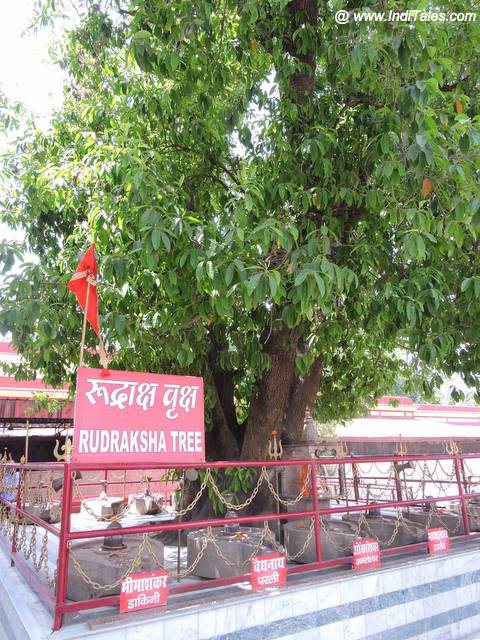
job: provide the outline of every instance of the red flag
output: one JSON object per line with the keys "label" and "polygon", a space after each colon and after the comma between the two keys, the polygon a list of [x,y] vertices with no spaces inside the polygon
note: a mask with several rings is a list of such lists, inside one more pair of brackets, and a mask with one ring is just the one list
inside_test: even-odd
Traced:
{"label": "red flag", "polygon": [[82,310],[85,311],[88,283],[90,283],[90,287],[87,314],[87,319],[97,335],[99,335],[98,308],[98,298],[96,286],[97,265],[94,250],[94,244],[92,244],[80,261],[75,272],[70,280],[67,284],[68,288],[74,293]]}

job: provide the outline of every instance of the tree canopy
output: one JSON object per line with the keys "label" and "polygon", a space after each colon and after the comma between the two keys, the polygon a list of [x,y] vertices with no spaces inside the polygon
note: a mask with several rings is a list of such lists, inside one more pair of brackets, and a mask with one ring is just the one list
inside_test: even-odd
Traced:
{"label": "tree canopy", "polygon": [[[422,379],[426,391],[441,383],[440,373],[460,372],[467,384],[480,390],[479,363],[480,238],[479,149],[480,13],[475,21],[335,22],[335,11],[362,3],[312,0],[117,0],[110,2],[86,0],[79,4],[79,21],[56,44],[57,61],[68,73],[64,102],[46,133],[31,127],[5,158],[1,219],[25,231],[26,246],[39,260],[8,276],[2,292],[1,330],[9,332],[25,359],[17,374],[30,377],[40,371],[52,385],[73,379],[82,319],[65,285],[80,255],[94,239],[100,264],[101,324],[114,368],[204,375],[213,456],[263,456],[272,427],[298,438],[307,406],[323,420],[348,418],[390,389],[399,375]],[[442,12],[478,10],[479,2],[436,2]],[[53,18],[55,5],[49,0],[39,5],[39,21]],[[13,247],[0,244],[0,258],[10,270]],[[385,1],[383,9],[398,8],[398,2]]]}

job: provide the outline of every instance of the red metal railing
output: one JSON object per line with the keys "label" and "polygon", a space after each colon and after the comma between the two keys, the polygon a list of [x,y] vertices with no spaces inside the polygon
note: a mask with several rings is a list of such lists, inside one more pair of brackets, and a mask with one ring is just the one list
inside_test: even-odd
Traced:
{"label": "red metal railing", "polygon": [[[459,504],[464,533],[454,537],[455,541],[462,542],[479,537],[480,532],[471,532],[468,501],[480,497],[480,492],[472,492],[474,474],[467,475],[466,465],[476,461],[480,466],[480,456],[455,454],[438,456],[397,456],[324,458],[301,460],[217,462],[201,465],[180,465],[152,464],[147,466],[154,484],[164,482],[153,476],[174,468],[185,471],[190,468],[215,470],[239,467],[248,467],[253,469],[297,466],[309,469],[309,490],[313,508],[300,511],[253,514],[239,516],[236,520],[239,524],[251,524],[313,518],[316,555],[316,562],[288,567],[287,573],[292,574],[349,564],[353,561],[349,555],[329,560],[322,560],[322,530],[320,516],[352,513],[386,508],[399,510],[416,505],[435,505],[447,502]],[[7,550],[12,561],[53,614],[53,629],[57,630],[62,626],[65,614],[105,606],[118,606],[120,596],[114,595],[76,602],[67,601],[67,591],[70,545],[73,541],[107,537],[118,535],[118,529],[100,529],[71,531],[74,479],[77,471],[85,475],[83,486],[109,484],[108,474],[117,471],[145,472],[145,464],[105,465],[49,463],[23,464],[7,463],[1,465],[2,475],[17,473],[19,481],[15,499],[6,497],[6,489],[0,496],[0,504],[18,517],[13,523],[12,543],[0,534],[0,541]],[[398,464],[440,462],[451,464],[451,477],[437,479],[442,487],[448,482],[453,494],[413,498],[403,495],[407,486],[405,478],[400,478],[397,471],[386,478],[388,492],[394,491],[397,499],[370,501],[361,495],[362,479],[362,465],[388,463],[392,469],[398,469]],[[55,594],[36,573],[17,548],[16,528],[25,520],[59,538]],[[25,491],[30,482],[29,474],[63,475],[63,489],[61,522],[59,527],[45,522],[25,509]],[[224,526],[226,520],[222,517],[208,519],[129,526],[122,526],[123,536]],[[311,491],[312,487],[335,485],[325,473],[326,466],[345,470],[343,477],[349,477],[351,497],[340,494],[332,495],[338,504],[327,509],[320,505],[317,491]],[[239,576],[175,584],[170,587],[169,594],[175,594],[244,582],[249,579],[249,572]],[[427,542],[419,542],[406,546],[384,549],[381,556],[386,556],[427,549]],[[139,485],[138,474],[128,481],[124,473],[124,480],[112,480],[111,485]],[[104,478],[94,482],[88,479],[89,472],[104,471]],[[430,479],[409,478],[408,482],[438,482],[430,475]],[[378,476],[374,476],[376,484],[381,487]],[[46,489],[47,483],[42,480],[42,490]]]}

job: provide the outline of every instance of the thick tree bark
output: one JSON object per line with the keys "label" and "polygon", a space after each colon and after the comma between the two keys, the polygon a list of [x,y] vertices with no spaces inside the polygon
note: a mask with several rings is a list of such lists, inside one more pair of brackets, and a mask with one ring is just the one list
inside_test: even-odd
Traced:
{"label": "thick tree bark", "polygon": [[317,0],[292,0],[288,5],[290,13],[292,17],[292,32],[291,37],[286,44],[285,48],[288,53],[298,59],[303,65],[303,70],[293,74],[290,79],[291,86],[295,93],[297,103],[300,105],[306,103],[313,92],[316,66],[316,59],[313,51],[302,52],[298,51],[293,38],[293,34],[298,27],[303,23],[308,24],[315,28],[317,26],[318,14]]}
{"label": "thick tree bark", "polygon": [[323,373],[323,362],[321,357],[318,357],[313,364],[309,372],[303,380],[295,380],[290,396],[286,413],[282,428],[282,437],[289,442],[294,443],[299,441],[303,433],[304,421],[306,410],[311,408],[315,401],[319,386]]}
{"label": "thick tree bark", "polygon": [[[207,456],[213,459],[231,460],[239,457],[240,450],[238,444],[234,431],[236,423],[234,424],[230,423],[224,410],[224,403],[229,404],[225,397],[225,389],[222,389],[223,393],[219,392],[215,377],[212,373],[212,387],[215,401],[212,411],[212,417],[213,427],[206,435],[206,444]],[[210,452],[215,455],[209,456]]]}
{"label": "thick tree bark", "polygon": [[234,397],[234,383],[233,372],[221,370],[217,367],[212,365],[211,370],[215,384],[224,417],[228,425],[234,430],[237,426],[237,420]]}
{"label": "thick tree bark", "polygon": [[258,383],[257,391],[252,400],[242,449],[242,459],[261,459],[267,457],[268,445],[272,430],[279,430],[283,422],[289,393],[293,379],[298,339],[298,330],[285,328],[272,332],[265,345],[265,351],[270,356],[271,366]]}

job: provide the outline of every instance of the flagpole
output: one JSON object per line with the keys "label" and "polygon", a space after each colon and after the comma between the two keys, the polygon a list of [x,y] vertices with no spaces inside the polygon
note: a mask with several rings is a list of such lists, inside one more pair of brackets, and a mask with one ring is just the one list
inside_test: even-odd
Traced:
{"label": "flagpole", "polygon": [[83,360],[85,337],[86,333],[87,315],[88,310],[89,306],[89,297],[91,284],[89,279],[90,277],[88,274],[87,279],[87,286],[86,299],[84,313],[82,332],[81,342],[80,347],[79,368],[83,366]]}

